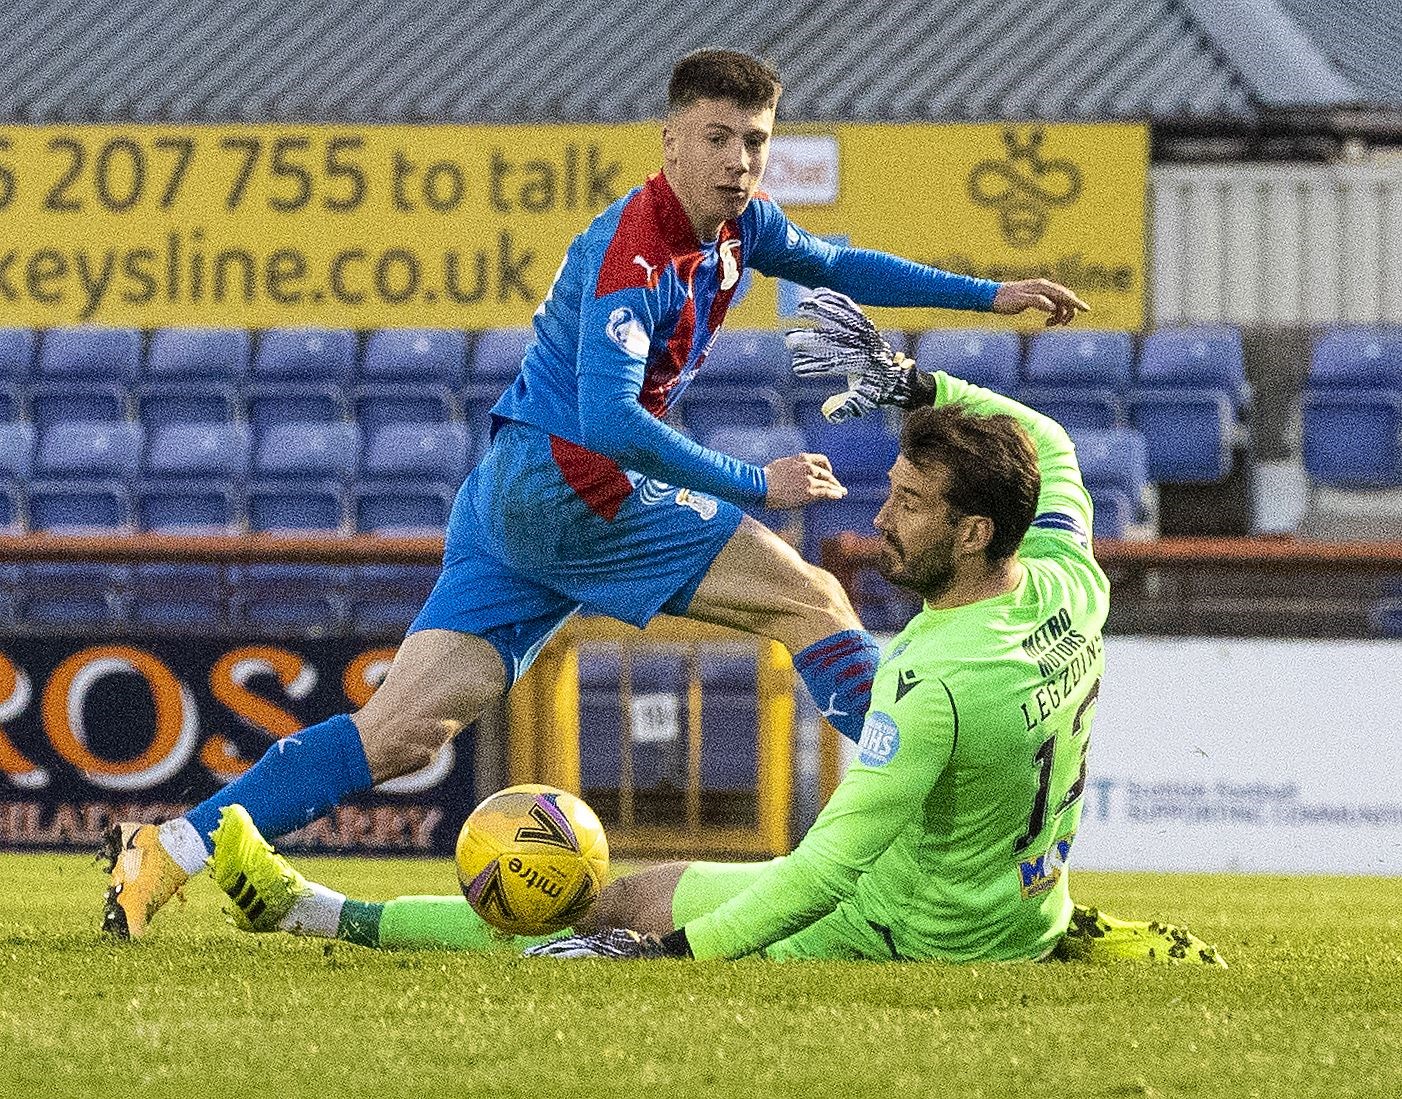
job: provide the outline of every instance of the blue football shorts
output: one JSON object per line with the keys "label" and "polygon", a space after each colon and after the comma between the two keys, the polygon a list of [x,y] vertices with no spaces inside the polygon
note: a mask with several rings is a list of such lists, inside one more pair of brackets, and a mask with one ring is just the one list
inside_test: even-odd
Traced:
{"label": "blue football shorts", "polygon": [[549,434],[535,427],[510,421],[500,426],[488,451],[457,494],[446,534],[443,571],[408,632],[438,627],[479,636],[496,646],[506,668],[508,686],[523,674],[545,643],[572,613],[584,608],[642,627],[658,613],[684,614],[709,567],[740,524],[744,512],[728,502],[630,474],[635,486],[611,520],[602,517],[567,483],[552,454]]}

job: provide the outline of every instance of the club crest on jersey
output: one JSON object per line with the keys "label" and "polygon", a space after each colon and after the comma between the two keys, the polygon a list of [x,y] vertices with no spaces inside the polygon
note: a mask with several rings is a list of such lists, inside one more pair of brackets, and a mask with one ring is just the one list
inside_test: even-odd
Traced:
{"label": "club crest on jersey", "polygon": [[721,242],[719,249],[719,256],[722,267],[722,277],[719,288],[723,291],[731,290],[738,282],[740,277],[738,256],[740,249],[740,241],[732,239]]}
{"label": "club crest on jersey", "polygon": [[646,361],[650,348],[650,337],[631,309],[625,306],[617,308],[610,314],[606,327],[606,333],[609,339],[626,354],[640,361]]}
{"label": "club crest on jersey", "polygon": [[858,744],[858,759],[863,765],[875,767],[888,764],[898,751],[900,743],[899,729],[892,717],[880,711],[871,711],[866,717]]}
{"label": "club crest on jersey", "polygon": [[679,490],[676,495],[676,503],[681,506],[687,507],[696,512],[703,521],[708,521],[714,517],[718,509],[717,502],[712,498],[698,494],[684,488]]}
{"label": "club crest on jersey", "polygon": [[1074,837],[1074,833],[1054,842],[1050,849],[1036,857],[1023,860],[1018,864],[1022,895],[1028,898],[1040,896],[1052,890],[1056,885],[1066,866]]}

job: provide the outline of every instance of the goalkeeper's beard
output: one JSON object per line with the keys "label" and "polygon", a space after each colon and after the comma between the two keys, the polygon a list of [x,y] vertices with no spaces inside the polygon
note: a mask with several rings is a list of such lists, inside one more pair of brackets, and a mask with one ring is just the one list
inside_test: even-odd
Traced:
{"label": "goalkeeper's beard", "polygon": [[927,602],[936,600],[948,590],[955,578],[953,535],[908,557],[902,550],[900,544],[888,536],[883,536],[883,548],[876,567],[881,575],[891,583],[920,595]]}

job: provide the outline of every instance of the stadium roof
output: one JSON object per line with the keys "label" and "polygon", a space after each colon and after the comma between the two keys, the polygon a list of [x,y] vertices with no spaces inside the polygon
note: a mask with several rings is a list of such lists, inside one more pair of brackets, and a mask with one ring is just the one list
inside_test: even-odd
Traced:
{"label": "stadium roof", "polygon": [[622,120],[656,115],[671,62],[683,51],[706,44],[751,49],[775,60],[787,84],[782,113],[788,119],[933,120],[983,118],[1110,119],[1254,119],[1265,107],[1355,104],[1402,107],[1402,13],[1394,4],[1339,0],[1066,0],[1050,7],[1038,0],[815,0],[799,5],[744,4],[736,0],[616,0],[607,7],[570,0],[457,0],[84,0],[14,0],[0,8],[0,121],[553,121]]}

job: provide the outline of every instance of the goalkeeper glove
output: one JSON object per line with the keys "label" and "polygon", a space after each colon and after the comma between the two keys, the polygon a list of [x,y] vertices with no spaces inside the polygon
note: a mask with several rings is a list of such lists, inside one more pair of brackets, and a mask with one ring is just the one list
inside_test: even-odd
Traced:
{"label": "goalkeeper glove", "polygon": [[822,287],[801,302],[797,313],[811,325],[789,330],[784,339],[792,354],[792,371],[800,378],[834,375],[846,376],[849,388],[825,401],[821,409],[825,418],[834,424],[872,412],[880,405],[903,407],[934,402],[934,382],[917,369],[915,362],[894,350],[851,297]]}
{"label": "goalkeeper glove", "polygon": [[532,946],[523,951],[525,956],[577,959],[581,958],[615,960],[648,959],[671,957],[691,957],[691,951],[683,930],[678,930],[661,937],[654,934],[643,934],[627,929],[604,929],[595,933],[570,936]]}

